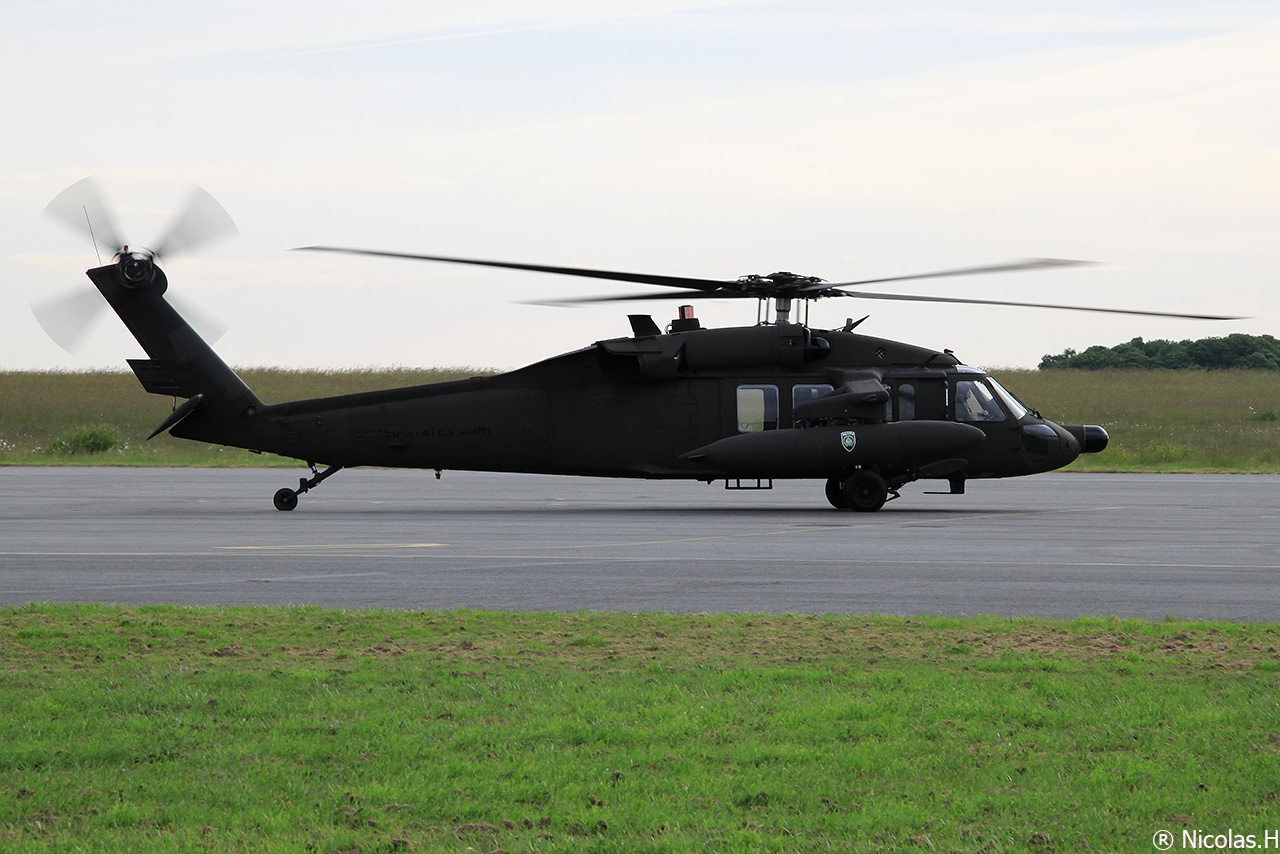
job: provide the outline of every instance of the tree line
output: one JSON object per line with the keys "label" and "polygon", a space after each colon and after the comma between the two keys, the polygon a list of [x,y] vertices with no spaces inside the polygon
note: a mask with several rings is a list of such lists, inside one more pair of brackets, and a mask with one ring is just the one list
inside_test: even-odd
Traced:
{"label": "tree line", "polygon": [[1145,341],[1141,337],[1110,347],[1095,345],[1081,352],[1068,348],[1058,355],[1045,354],[1038,366],[1040,370],[1061,369],[1097,370],[1110,368],[1185,369],[1211,370],[1241,368],[1280,370],[1280,341],[1270,335],[1256,336],[1236,333],[1225,337],[1178,341],[1160,340]]}

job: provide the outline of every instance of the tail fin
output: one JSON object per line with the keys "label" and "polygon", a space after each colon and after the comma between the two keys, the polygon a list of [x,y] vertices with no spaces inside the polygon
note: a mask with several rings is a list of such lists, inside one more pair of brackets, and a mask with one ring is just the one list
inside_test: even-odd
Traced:
{"label": "tail fin", "polygon": [[147,353],[148,359],[128,360],[131,367],[147,392],[189,399],[159,429],[171,429],[175,436],[257,450],[252,413],[262,405],[260,400],[164,298],[168,278],[149,256],[121,254],[116,263],[88,270],[87,275]]}

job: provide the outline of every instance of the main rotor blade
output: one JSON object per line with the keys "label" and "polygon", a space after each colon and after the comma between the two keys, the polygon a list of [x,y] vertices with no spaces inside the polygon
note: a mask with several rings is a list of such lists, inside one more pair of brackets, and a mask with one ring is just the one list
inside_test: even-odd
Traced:
{"label": "main rotor blade", "polygon": [[802,290],[809,291],[816,291],[832,288],[854,287],[868,284],[921,279],[977,275],[994,273],[1093,265],[1097,262],[1063,259],[1041,258],[1032,258],[998,264],[939,271],[917,274],[834,283],[823,283],[811,285]]}
{"label": "main rotor blade", "polygon": [[44,209],[43,214],[59,220],[74,230],[87,236],[95,244],[95,248],[104,247],[113,254],[119,251],[123,245],[112,215],[104,202],[95,179],[91,175],[71,185],[58,194]]}
{"label": "main rotor blade", "polygon": [[153,250],[157,257],[183,252],[223,236],[238,233],[235,224],[223,206],[211,194],[197,186],[193,185],[186,207],[174,220],[169,230]]}
{"label": "main rotor blade", "polygon": [[96,290],[82,288],[67,294],[43,301],[32,303],[32,310],[37,320],[48,336],[64,350],[72,352],[87,334],[93,322],[100,314],[100,310],[106,306],[106,302]]}
{"label": "main rotor blade", "polygon": [[557,298],[523,301],[522,304],[534,305],[557,306],[609,302],[704,299],[734,299],[759,298],[751,294],[729,291],[706,291],[690,293],[652,293],[600,296]]}
{"label": "main rotor blade", "polygon": [[315,251],[451,263],[549,273],[599,279],[658,285],[702,291],[712,291],[733,286],[738,283],[734,280],[718,280],[566,267],[492,261],[451,257],[326,246],[297,247],[294,251]]}
{"label": "main rotor blade", "polygon": [[[298,251],[316,251],[452,263],[550,273],[682,288],[701,293],[680,295],[653,293],[584,297],[530,301],[530,304],[559,305],[586,303],[660,300],[678,298],[759,298],[759,288],[747,291],[743,280],[719,280],[492,261],[452,257],[326,246],[297,247]],[[1034,258],[998,264],[837,283],[820,282],[801,287],[779,287],[780,295],[804,299],[825,296],[840,296],[871,299],[1045,308],[1119,314],[1210,320],[1236,320],[1240,317],[1003,301],[844,291],[839,289],[875,283],[1091,265],[1096,262],[1062,259]]]}
{"label": "main rotor blade", "polygon": [[930,302],[1041,308],[1116,314],[1203,320],[1242,320],[1246,317],[1180,313],[1142,310],[1120,309],[1007,301],[877,293],[854,291],[835,291],[833,295],[838,294],[852,298],[884,300]]}

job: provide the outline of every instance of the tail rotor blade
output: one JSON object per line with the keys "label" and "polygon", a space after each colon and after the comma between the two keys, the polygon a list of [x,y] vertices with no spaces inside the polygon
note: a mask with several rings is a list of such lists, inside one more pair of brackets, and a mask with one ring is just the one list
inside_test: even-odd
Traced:
{"label": "tail rotor blade", "polygon": [[105,304],[100,294],[93,290],[77,290],[66,295],[32,304],[33,313],[41,326],[51,339],[66,351],[72,352],[84,338]]}
{"label": "tail rotor blade", "polygon": [[[44,213],[77,231],[90,236],[99,247],[108,246],[112,254],[120,253],[124,245],[94,177],[87,177],[64,189],[45,208]],[[209,193],[194,185],[185,207],[174,219],[168,231],[153,251],[141,253],[153,257],[186,251],[214,239],[236,233],[237,229],[229,214]],[[85,290],[32,303],[32,310],[42,328],[60,347],[70,352],[83,340],[104,302],[97,291]],[[228,324],[186,304],[179,310],[207,341],[214,342],[225,333]],[[183,302],[170,293],[169,302]]]}
{"label": "tail rotor blade", "polygon": [[167,234],[160,240],[154,250],[155,256],[164,256],[187,251],[197,246],[221,237],[237,233],[237,228],[227,211],[211,194],[194,184],[187,206],[175,219]]}
{"label": "tail rotor blade", "polygon": [[104,202],[94,177],[86,177],[63,190],[45,207],[44,215],[57,219],[74,230],[87,236],[98,246],[105,247],[112,253],[119,251],[123,244],[112,215]]}
{"label": "tail rotor blade", "polygon": [[214,344],[225,334],[229,327],[227,322],[194,305],[190,300],[169,292],[165,298],[174,308],[196,331],[208,344]]}

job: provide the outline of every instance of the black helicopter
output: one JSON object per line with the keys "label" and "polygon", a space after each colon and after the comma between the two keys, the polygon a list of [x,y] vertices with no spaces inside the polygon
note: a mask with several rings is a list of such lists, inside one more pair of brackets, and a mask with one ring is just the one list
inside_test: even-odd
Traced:
{"label": "black helicopter", "polygon": [[[293,511],[300,497],[343,468],[365,466],[533,473],[605,477],[722,481],[731,489],[769,489],[776,478],[823,480],[827,499],[835,508],[875,512],[912,480],[945,480],[950,494],[962,494],[969,479],[1014,477],[1053,470],[1106,447],[1109,435],[1098,425],[1058,425],[1024,404],[985,372],[959,363],[953,354],[859,334],[852,318],[840,329],[817,329],[791,319],[797,304],[834,297],[1036,307],[1198,319],[1236,318],[845,290],[873,283],[1066,267],[1086,262],[1040,259],[838,284],[786,272],[713,280],[320,246],[301,249],[534,271],[681,289],[687,297],[757,299],[757,324],[743,327],[704,329],[687,304],[663,330],[649,315],[629,314],[632,336],[610,339],[506,373],[441,383],[274,404],[263,403],[164,297],[169,283],[156,260],[235,229],[224,209],[200,189],[157,249],[138,251],[123,245],[88,178],[61,193],[46,211],[119,250],[111,262],[86,273],[149,356],[127,361],[147,392],[174,398],[174,411],[152,432],[305,460],[312,476],[274,494],[275,509]],[[669,292],[593,297],[596,302],[671,299]]]}

